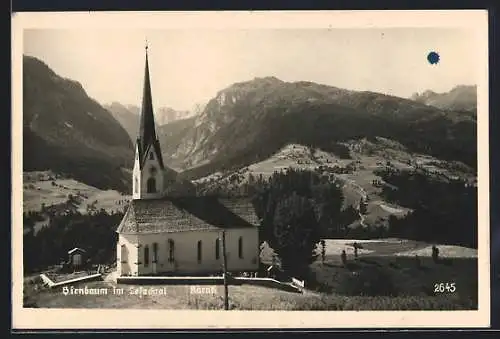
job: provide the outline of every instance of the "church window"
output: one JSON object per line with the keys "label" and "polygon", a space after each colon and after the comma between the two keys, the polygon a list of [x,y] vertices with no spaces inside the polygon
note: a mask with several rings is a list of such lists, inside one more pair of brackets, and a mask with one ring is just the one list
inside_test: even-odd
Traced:
{"label": "church window", "polygon": [[220,258],[220,241],[218,237],[215,242],[215,256],[216,260],[219,260]]}
{"label": "church window", "polygon": [[238,255],[240,259],[243,258],[243,238],[241,237],[239,237],[238,244]]}
{"label": "church window", "polygon": [[137,193],[138,193],[138,185],[139,187],[138,183],[138,179],[136,176],[134,179],[134,192]]}
{"label": "church window", "polygon": [[171,239],[169,239],[168,242],[168,246],[169,254],[168,261],[170,262],[174,262],[174,241]]}
{"label": "church window", "polygon": [[153,243],[153,263],[156,263],[158,260],[158,245],[157,243]]}
{"label": "church window", "polygon": [[156,182],[155,178],[151,177],[147,180],[147,192],[150,193],[156,193]]}
{"label": "church window", "polygon": [[202,244],[201,239],[199,242],[198,240],[197,247],[197,257],[198,263],[201,263],[202,259]]}
{"label": "church window", "polygon": [[149,263],[149,247],[146,245],[144,249],[144,266],[147,267],[148,267]]}
{"label": "church window", "polygon": [[152,151],[149,156],[150,161],[151,160],[154,160],[154,154]]}
{"label": "church window", "polygon": [[121,263],[126,263],[127,261],[127,250],[125,245],[123,243],[121,246],[121,250],[120,255]]}

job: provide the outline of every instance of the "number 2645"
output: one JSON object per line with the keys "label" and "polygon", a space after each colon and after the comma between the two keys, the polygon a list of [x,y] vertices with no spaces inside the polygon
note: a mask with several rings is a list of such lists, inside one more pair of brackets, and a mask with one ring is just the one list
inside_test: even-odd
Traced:
{"label": "number 2645", "polygon": [[443,293],[447,292],[452,293],[456,291],[456,287],[454,282],[451,283],[447,282],[445,283],[438,283],[434,284],[434,293]]}

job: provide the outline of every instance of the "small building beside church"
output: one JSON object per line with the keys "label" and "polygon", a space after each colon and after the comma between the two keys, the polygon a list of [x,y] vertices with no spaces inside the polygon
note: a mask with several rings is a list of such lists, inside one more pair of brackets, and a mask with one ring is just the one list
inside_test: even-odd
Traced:
{"label": "small building beside church", "polygon": [[86,252],[84,249],[76,247],[68,251],[68,263],[72,268],[77,269],[82,267],[86,261]]}
{"label": "small building beside church", "polygon": [[133,173],[133,188],[132,199],[118,228],[117,261],[117,276],[136,276],[166,274],[179,275],[215,274],[221,272],[223,259],[222,233],[225,237],[225,249],[228,271],[237,272],[254,272],[258,270],[260,252],[258,230],[259,223],[251,201],[245,198],[220,198],[212,196],[196,196],[193,183],[180,178],[177,172],[164,163],[159,141],[156,135],[149,74],[148,53],[146,49],[145,74],[139,133],[136,143]]}

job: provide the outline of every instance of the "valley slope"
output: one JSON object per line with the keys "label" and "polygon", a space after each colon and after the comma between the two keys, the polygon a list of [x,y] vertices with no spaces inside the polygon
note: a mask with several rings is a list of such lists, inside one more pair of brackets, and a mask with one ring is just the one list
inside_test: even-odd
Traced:
{"label": "valley slope", "polygon": [[367,199],[367,212],[355,222],[359,225],[386,225],[390,216],[403,217],[410,209],[386,202],[381,193],[385,184],[377,172],[386,169],[423,171],[426,175],[450,180],[460,178],[474,184],[476,175],[476,126],[475,111],[467,112],[436,108],[426,103],[370,92],[356,92],[308,82],[287,83],[273,77],[268,77],[235,84],[219,92],[198,116],[162,126],[159,133],[165,158],[178,168],[185,169],[183,176],[196,182],[200,192],[211,193],[217,192],[244,193],[249,180],[261,176],[267,177],[273,173],[290,167],[307,169],[329,175],[342,183],[346,207],[358,205],[362,199]]}
{"label": "valley slope", "polygon": [[[132,142],[135,142],[138,135],[140,115],[140,107],[133,105],[126,105],[116,102],[113,103],[104,105],[104,106],[124,128],[129,135]],[[167,107],[161,107],[155,110],[155,122],[158,129],[167,124],[172,123],[177,121],[191,118],[196,113],[188,111],[180,111]]]}
{"label": "valley slope", "polygon": [[33,57],[23,56],[23,171],[52,170],[57,173],[63,173],[87,184],[104,189],[110,188],[122,191],[128,191],[131,181],[124,168],[131,168],[133,160],[133,146],[125,130],[106,109],[88,96],[80,83],[60,77],[43,62]]}
{"label": "valley slope", "polygon": [[[277,171],[291,167],[308,169],[325,173],[342,182],[346,206],[355,206],[363,199],[368,199],[368,212],[357,221],[360,225],[386,223],[390,215],[405,215],[409,209],[385,202],[380,194],[383,183],[376,172],[387,168],[404,169],[423,169],[429,175],[451,178],[460,177],[474,183],[476,174],[476,114],[470,87],[458,86],[450,92],[437,95],[446,107],[437,104],[430,91],[411,100],[377,93],[352,91],[310,82],[284,82],[272,76],[234,84],[220,91],[194,116],[170,113],[170,123],[156,125],[165,161],[186,179],[194,180],[200,192],[228,191],[241,192],[251,176],[267,176]],[[122,168],[130,167],[133,160],[133,135],[137,135],[139,107],[116,103],[103,107],[88,97],[78,83],[59,77],[44,64],[33,58],[25,57],[25,112],[24,117],[25,171],[51,169],[89,185],[104,189],[129,191],[130,171]],[[471,110],[465,114],[455,102],[459,100],[455,92],[468,90],[467,101]]]}
{"label": "valley slope", "polygon": [[268,158],[287,145],[293,143],[319,148],[342,158],[351,157],[343,142],[365,138],[372,141],[376,137],[381,137],[399,142],[410,151],[430,155],[444,160],[461,161],[472,168],[476,168],[476,128],[475,115],[467,115],[451,110],[444,110],[411,100],[377,93],[351,91],[309,82],[285,82],[273,77],[265,77],[235,84],[219,92],[193,121],[185,121],[186,126],[175,133],[164,133],[161,139],[162,145],[172,145],[165,152],[165,158],[175,157],[186,170],[183,175],[192,179],[200,178],[219,170],[234,170]]}
{"label": "valley slope", "polygon": [[477,108],[477,86],[458,85],[448,92],[442,93],[438,93],[428,90],[420,94],[416,93],[410,98],[416,101],[427,105],[446,110],[450,110],[466,112],[475,112]]}

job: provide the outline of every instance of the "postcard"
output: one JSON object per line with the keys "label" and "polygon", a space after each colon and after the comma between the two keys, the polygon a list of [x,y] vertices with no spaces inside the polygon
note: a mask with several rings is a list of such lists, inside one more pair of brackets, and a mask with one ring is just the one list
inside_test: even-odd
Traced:
{"label": "postcard", "polygon": [[12,165],[12,305],[14,329],[49,329],[359,328],[488,327],[490,319],[488,112],[488,36],[486,11],[440,11],[77,12],[16,13],[12,19],[13,156]]}

